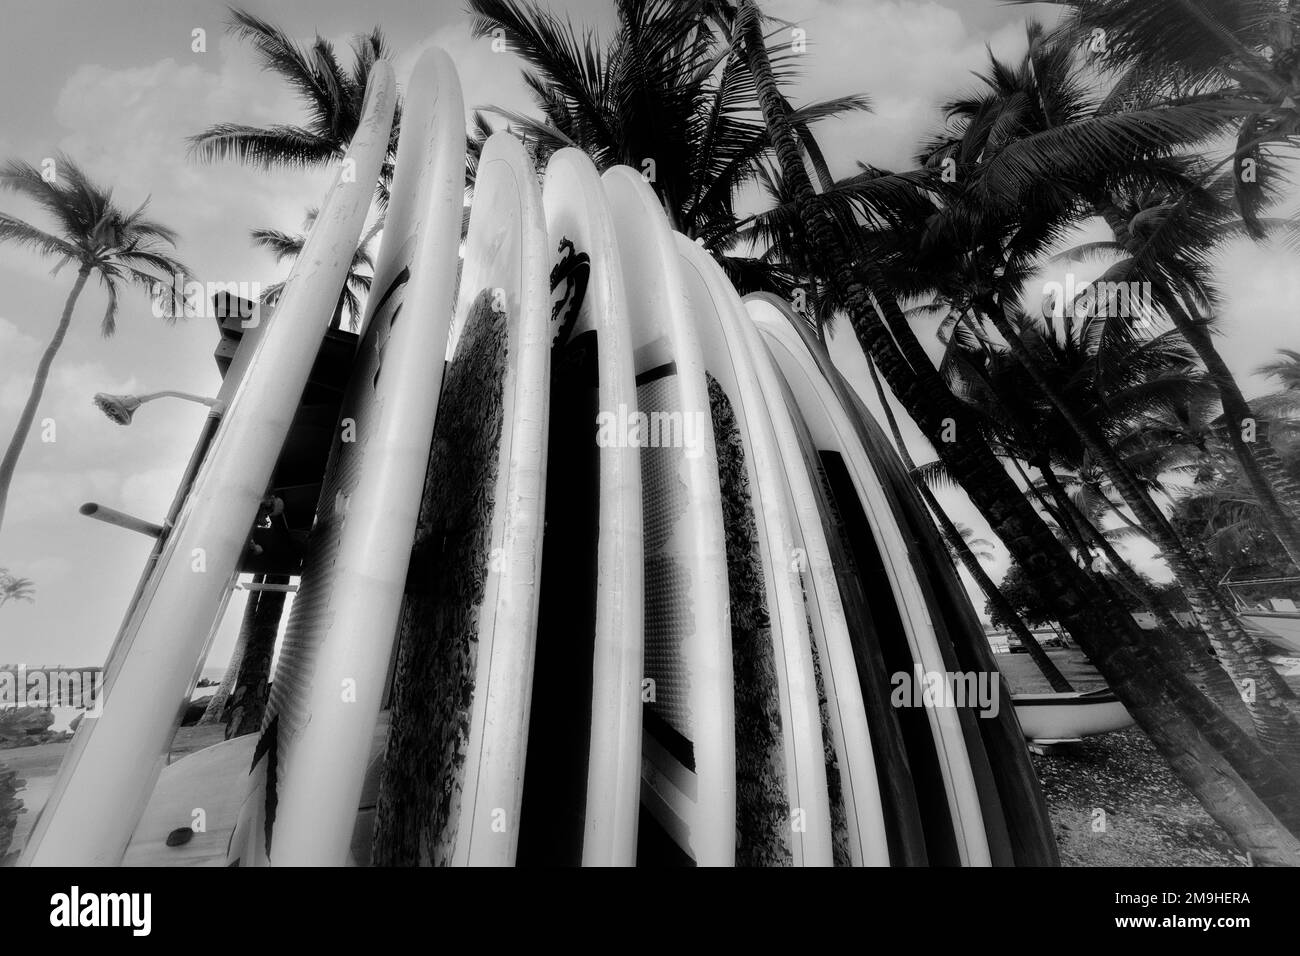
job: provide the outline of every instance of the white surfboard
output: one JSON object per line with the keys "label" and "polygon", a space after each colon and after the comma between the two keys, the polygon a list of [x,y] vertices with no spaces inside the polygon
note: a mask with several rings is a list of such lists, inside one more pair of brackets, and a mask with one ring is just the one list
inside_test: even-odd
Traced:
{"label": "white surfboard", "polygon": [[[831,361],[828,353],[805,323],[791,323],[837,398],[891,500],[894,519],[914,543],[917,573],[933,610],[935,625],[942,625],[942,638],[963,672],[989,675],[1000,682],[1002,702],[1012,697],[999,673],[980,621],[926,507],[892,445],[859,396]],[[983,808],[987,835],[994,865],[1059,866],[1059,855],[1042,791],[1022,739],[1015,712],[1002,705],[995,716],[963,714],[968,749],[982,750],[985,759],[972,759]]]}
{"label": "white surfboard", "polygon": [[645,535],[646,588],[645,673],[650,700],[643,711],[642,806],[668,840],[697,865],[730,866],[735,862],[735,721],[726,553],[717,464],[705,371],[680,272],[679,258],[670,228],[652,189],[634,169],[614,166],[601,177],[612,210],[632,330],[641,429]]}
{"label": "white surfboard", "polygon": [[206,655],[216,615],[229,591],[261,502],[355,252],[389,140],[396,93],[391,66],[380,60],[371,72],[360,124],[301,255],[295,261],[274,317],[264,334],[228,409],[133,616],[109,656],[103,715],[85,719],[63,764],[52,795],[20,861],[31,865],[113,865],[119,862],[147,802]]}
{"label": "white surfboard", "polygon": [[[762,641],[768,646],[746,648],[745,653],[770,656],[775,687],[760,679],[749,694],[773,693],[778,701],[776,731],[781,754],[762,754],[750,739],[737,742],[737,773],[742,776],[774,771],[784,778],[785,805],[779,819],[767,819],[759,832],[743,833],[754,817],[775,816],[762,806],[743,807],[747,797],[770,793],[770,788],[753,786],[737,796],[744,848],[757,851],[749,862],[787,859],[794,865],[833,865],[832,824],[809,609],[804,602],[802,542],[797,536],[780,451],[739,324],[750,321],[739,298],[718,265],[698,244],[675,233],[684,281],[707,373],[716,381],[729,406],[739,447],[724,445],[717,418],[714,423],[721,472],[725,455],[743,457],[746,488],[723,488],[733,507],[747,503],[763,584],[760,594],[731,593],[732,602],[760,601],[761,611],[751,633],[738,633],[733,613],[733,656],[738,640]],[[837,759],[846,759],[835,680],[824,652],[822,674],[830,697]],[[857,742],[869,766],[871,755],[869,737],[864,734]],[[863,780],[864,813],[874,779]],[[852,842],[860,848],[855,803]],[[729,534],[749,538],[749,529],[729,528]],[[743,676],[737,663],[734,677],[739,695]],[[761,709],[752,717],[762,723]],[[874,827],[880,826],[877,806]],[[852,802],[856,791],[845,794]]]}
{"label": "white surfboard", "polygon": [[896,718],[890,712],[887,698],[888,674],[882,667],[871,673],[871,661],[860,661],[854,653],[850,619],[839,584],[846,571],[844,557],[826,531],[825,500],[815,479],[816,467],[810,459],[811,442],[801,424],[792,417],[782,381],[746,310],[739,326],[767,412],[791,494],[794,525],[810,623],[816,641],[826,690],[829,731],[836,751],[848,833],[848,851],[853,865],[915,865],[926,862],[925,848],[912,788],[913,784]]}
{"label": "white surfboard", "polygon": [[[693,244],[683,251],[697,266],[716,304],[723,340],[736,367],[739,388],[759,427],[755,429],[756,444],[783,488],[792,551],[783,565],[801,592],[811,636],[817,650],[826,700],[828,732],[835,754],[845,819],[848,856],[852,865],[887,865],[890,861],[876,757],[831,552],[825,536],[811,478],[798,449],[798,436],[783,402],[770,401],[777,392],[773,367],[745,307],[715,261]],[[707,325],[699,307],[696,320]],[[710,349],[704,332],[706,359]]]}
{"label": "white surfboard", "polygon": [[464,172],[464,108],[456,71],[445,51],[432,47],[421,55],[405,88],[404,117],[390,202],[356,358],[327,466],[299,589],[284,636],[240,828],[231,846],[231,863],[340,866],[345,865],[399,617],[439,395],[455,286]]}
{"label": "white surfboard", "polygon": [[637,446],[609,439],[599,428],[637,406],[632,344],[618,248],[599,174],[586,154],[570,147],[551,155],[542,191],[552,259],[552,398],[541,606],[519,863],[634,866],[640,785],[641,685],[643,668],[644,580],[640,455]]}
{"label": "white surfboard", "polygon": [[[771,296],[755,295],[746,297],[746,306],[789,393],[793,418],[804,423],[818,452],[831,451],[841,456],[879,552],[913,663],[926,673],[945,673],[948,669],[923,592],[909,557],[909,542],[897,525],[884,490],[845,413],[791,323],[789,308]],[[929,707],[924,708],[940,767],[948,811],[961,864],[987,867],[991,860],[979,793],[959,716],[955,708]]]}
{"label": "white surfboard", "polygon": [[516,138],[501,132],[488,139],[480,160],[451,345],[426,479],[397,666],[392,724],[381,782],[375,841],[375,864],[509,865],[515,862],[533,673],[544,511],[550,360],[550,256],[540,194],[530,158]]}

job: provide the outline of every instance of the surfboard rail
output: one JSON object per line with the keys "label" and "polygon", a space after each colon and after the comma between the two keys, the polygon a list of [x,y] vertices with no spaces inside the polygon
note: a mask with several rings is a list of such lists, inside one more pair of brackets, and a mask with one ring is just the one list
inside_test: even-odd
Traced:
{"label": "surfboard rail", "polygon": [[114,865],[119,862],[162,768],[167,747],[181,719],[237,573],[238,564],[315,357],[315,349],[304,346],[323,337],[352,260],[388,144],[397,92],[391,65],[381,59],[371,71],[359,126],[301,255],[295,260],[273,320],[264,331],[133,614],[107,664],[102,715],[84,719],[56,780],[54,790],[19,862],[32,865]]}

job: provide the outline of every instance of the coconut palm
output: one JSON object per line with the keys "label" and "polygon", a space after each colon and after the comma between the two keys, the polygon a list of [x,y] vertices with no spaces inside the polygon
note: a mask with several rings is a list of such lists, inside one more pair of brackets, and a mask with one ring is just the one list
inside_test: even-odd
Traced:
{"label": "coconut palm", "polygon": [[272,660],[286,597],[283,587],[290,582],[289,575],[259,574],[253,576],[237,640],[221,684],[211,698],[198,723],[203,725],[226,724],[226,739],[259,730],[269,696]]}
{"label": "coconut palm", "polygon": [[[332,327],[342,328],[345,320],[349,331],[355,331],[364,312],[365,298],[372,286],[374,262],[368,250],[368,242],[364,238],[356,249],[331,323]],[[268,249],[275,255],[277,262],[297,258],[306,243],[306,234],[291,234],[268,228],[262,228],[251,231],[251,239],[255,245]],[[262,294],[262,303],[274,307],[283,291],[285,282],[277,282],[267,287]],[[310,209],[306,217],[305,226],[309,231],[315,221],[318,210]]]}
{"label": "coconut palm", "polygon": [[[607,42],[534,4],[512,0],[471,0],[477,36],[502,31],[509,49],[528,65],[523,75],[541,118],[492,106],[527,143],[540,165],[552,151],[571,145],[585,150],[599,170],[623,163],[644,171],[675,229],[705,244],[742,291],[763,289],[787,296],[796,282],[783,262],[731,253],[752,238],[753,219],[737,220],[734,205],[738,191],[762,175],[761,161],[772,147],[757,104],[753,79],[734,47],[708,29],[699,10],[684,10],[678,2],[626,0],[617,4],[618,29]],[[870,107],[865,96],[848,95],[791,109],[790,121],[810,149],[809,158],[829,185],[829,174],[810,130],[819,121]],[[772,53],[779,86],[794,79],[796,59],[788,49]],[[850,186],[831,197],[845,206],[854,202]]]}
{"label": "coconut palm", "polygon": [[[1262,681],[1272,697],[1249,707],[1253,721],[1283,753],[1293,738],[1287,704],[1292,695],[1234,615],[1228,598],[1220,593],[1202,555],[1178,536],[1153,498],[1160,491],[1159,474],[1172,466],[1168,447],[1153,443],[1153,435],[1142,430],[1159,425],[1167,436],[1176,425],[1167,422],[1198,395],[1199,408],[1205,405],[1206,382],[1188,365],[1190,354],[1178,333],[1167,331],[1144,340],[1140,333],[1149,323],[1116,322],[1114,317],[1092,316],[1074,326],[1067,310],[1063,327],[1017,312],[1012,314],[1014,365],[993,361],[986,380],[1004,415],[1020,420],[1016,428],[999,436],[1003,446],[1020,447],[1022,456],[1036,467],[1057,508],[1052,515],[1072,539],[1077,553],[1100,552],[1128,590],[1137,595],[1173,635],[1183,629],[1117,551],[1087,507],[1079,509],[1055,474],[1058,466],[1079,476],[1084,500],[1112,506],[1116,491],[1138,520],[1129,519],[1122,508],[1110,507],[1112,513],[1156,542],[1178,577],[1223,667],[1234,680]],[[1234,695],[1202,650],[1191,649],[1189,662],[1212,695],[1236,710]],[[970,374],[972,362],[954,360],[948,371]],[[979,397],[980,389],[967,387],[966,394]]]}
{"label": "coconut palm", "polygon": [[[1272,524],[1273,532],[1300,568],[1300,489],[1281,467],[1267,432],[1215,345],[1211,331],[1219,300],[1210,278],[1214,255],[1223,243],[1241,234],[1245,225],[1230,214],[1230,184],[1221,179],[1210,186],[1167,186],[1138,193],[1114,191],[1096,202],[1094,208],[1112,230],[1113,241],[1087,244],[1083,251],[1088,256],[1108,256],[1112,259],[1101,279],[1145,286],[1162,315],[1169,317],[1195,351],[1215,386],[1225,415],[1220,430]],[[1203,162],[1181,162],[1181,179],[1192,181]],[[1256,220],[1259,229],[1273,228],[1273,220]]]}
{"label": "coconut palm", "polygon": [[[114,334],[122,289],[132,284],[146,290],[158,301],[170,301],[174,276],[187,274],[187,268],[171,253],[177,239],[175,231],[146,216],[148,200],[129,213],[114,202],[111,190],[94,183],[73,159],[60,153],[55,159],[53,176],[47,180],[35,166],[13,159],[0,169],[0,187],[36,203],[55,223],[50,232],[13,216],[0,214],[0,240],[58,259],[54,272],[69,264],[76,265],[76,276],[51,340],[38,362],[31,389],[0,464],[0,524],[16,467],[33,423],[53,363],[67,335],[77,302],[90,276],[95,275],[107,293],[107,305],[100,322],[100,331],[105,338]],[[166,318],[172,322],[177,317],[168,311]]]}
{"label": "coconut palm", "polygon": [[[1113,80],[1107,107],[1118,111],[1135,104],[1198,102],[1220,111],[1236,130],[1235,148],[1222,160],[1204,163],[1188,186],[1168,192],[1142,210],[1139,218],[1104,200],[1098,206],[1130,261],[1122,267],[1133,273],[1161,273],[1170,256],[1204,272],[1204,252],[1237,232],[1223,227],[1223,211],[1230,202],[1242,216],[1241,226],[1256,239],[1265,237],[1272,224],[1261,215],[1282,193],[1286,179],[1277,162],[1300,143],[1295,97],[1300,93],[1300,48],[1297,44],[1300,11],[1294,5],[1267,0],[1056,0],[1072,7],[1062,35],[1082,45]],[[1257,421],[1229,369],[1197,319],[1201,295],[1188,296],[1186,276],[1172,291],[1182,297],[1188,311],[1176,306],[1170,311],[1219,387],[1226,420],[1223,430],[1261,507],[1269,514],[1274,530],[1296,566],[1300,568],[1300,486],[1288,479],[1264,432],[1245,438]],[[1226,201],[1206,214],[1206,194],[1220,193]]]}
{"label": "coconut palm", "polygon": [[[1244,716],[1240,692],[1216,661],[1204,636],[1188,632],[1148,583],[1116,550],[1117,541],[1148,532],[1127,513],[1107,475],[1069,422],[1043,395],[1008,350],[963,324],[942,329],[947,347],[941,368],[955,390],[980,419],[990,439],[1084,569],[1093,571],[1104,591],[1118,584],[1151,612],[1172,641],[1169,646],[1200,687],[1235,719]],[[1198,430],[1212,390],[1199,372],[1189,365],[1188,352],[1175,331],[1150,329],[1150,335],[1108,334],[1101,316],[1062,325],[1022,316],[1021,334],[1035,344],[1061,389],[1078,410],[1097,423],[1138,483],[1151,494],[1163,494],[1162,476],[1186,465],[1189,455],[1183,436]],[[931,480],[948,478],[933,463],[924,470]],[[1116,517],[1122,522],[1116,529],[1105,526]],[[1122,604],[1119,593],[1108,599]],[[1025,468],[1038,470],[1034,479]]]}
{"label": "coconut palm", "polygon": [[[1186,521],[1192,522],[1196,534],[1220,569],[1231,570],[1242,564],[1251,564],[1250,554],[1271,555],[1276,550],[1260,539],[1277,538],[1270,508],[1256,495],[1255,485],[1243,472],[1238,460],[1223,446],[1224,416],[1214,417],[1213,409],[1201,415],[1202,424],[1185,428],[1184,442],[1194,443],[1203,454],[1185,467],[1192,481],[1178,491],[1175,512]],[[1258,369],[1283,383],[1281,390],[1257,398],[1253,405],[1270,432],[1270,450],[1278,459],[1277,467],[1286,481],[1296,483],[1297,450],[1300,446],[1300,422],[1293,417],[1300,408],[1300,353],[1287,349],[1279,349],[1280,358]],[[1160,443],[1164,437],[1160,422],[1153,422],[1139,440]],[[1276,566],[1269,576],[1287,576],[1292,570]],[[1173,433],[1180,422],[1166,427]],[[1273,557],[1267,557],[1268,564],[1277,565]]]}
{"label": "coconut palm", "polygon": [[[896,299],[869,264],[853,258],[830,213],[818,202],[768,63],[757,7],[751,0],[739,0],[733,27],[746,51],[778,159],[793,192],[808,242],[818,249],[820,272],[843,294],[848,318],[866,354],[875,363],[898,399],[942,455],[1013,556],[1034,569],[1035,585],[1048,597],[1058,617],[1093,660],[1158,747],[1168,755],[1184,781],[1237,841],[1260,859],[1295,861],[1298,857],[1295,838],[1279,830],[1279,823],[1300,832],[1300,805],[1285,790],[1296,782],[1293,773],[1261,749],[1193,686],[1160,651],[1140,656],[1141,634],[1123,609],[1107,604],[1019,492],[958,406],[908,327]],[[1110,160],[1099,148],[1100,139],[1122,125],[1108,122],[1089,124],[1080,142],[1056,135],[1039,141],[1040,149],[1016,149],[995,184],[1004,189],[1022,179],[1050,184],[1057,168],[1086,159]],[[1138,121],[1117,145],[1120,158],[1142,152],[1156,134]],[[1236,773],[1264,804],[1223,789],[1223,773]],[[879,321],[878,305],[888,325]]]}
{"label": "coconut palm", "polygon": [[[958,395],[976,413],[992,445],[1013,470],[1050,525],[1084,570],[1099,570],[1098,558],[1104,559],[1112,572],[1097,579],[1104,589],[1116,581],[1151,610],[1169,634],[1180,635],[1184,629],[1126,560],[1116,551],[1115,542],[1144,532],[1124,511],[1104,473],[1093,461],[1073,430],[1039,392],[1016,361],[986,336],[949,335],[942,370]],[[1049,354],[1053,372],[1073,399],[1101,421],[1107,434],[1130,435],[1134,419],[1147,421],[1183,399],[1199,379],[1184,367],[1186,359],[1167,334],[1128,342],[1126,348],[1100,347],[1106,336],[1091,334],[1088,322],[1076,328],[1071,339],[1064,338],[1068,331],[1039,322],[1034,332],[1041,350]],[[1237,693],[1208,655],[1196,655],[1198,676],[1235,709]],[[1167,455],[1157,461],[1147,449],[1148,460],[1132,469],[1144,486],[1159,492],[1159,476],[1170,460]],[[949,481],[940,461],[919,469],[930,481]],[[1123,522],[1117,529],[1104,527],[1115,516]],[[1125,462],[1134,467],[1134,459],[1125,453]]]}
{"label": "coconut palm", "polygon": [[1292,413],[1300,410],[1300,352],[1291,349],[1283,348],[1278,350],[1281,357],[1260,367],[1259,372],[1277,380],[1282,387],[1277,395],[1287,397],[1289,401],[1286,410]]}
{"label": "coconut palm", "polygon": [[896,418],[874,366],[869,363],[869,369],[878,400],[883,409],[895,448],[939,527],[954,556],[959,560],[985,595],[990,606],[996,609],[1030,654],[1031,659],[1056,692],[1070,692],[1073,688],[984,569],[980,561],[993,558],[991,542],[974,538],[974,532],[966,526],[953,522],[936,497],[922,470],[917,468],[907,447]]}
{"label": "coconut palm", "polygon": [[[228,29],[232,36],[251,43],[264,70],[278,76],[297,93],[308,111],[305,124],[282,124],[263,128],[233,123],[219,123],[189,138],[191,154],[201,161],[232,159],[263,169],[289,168],[294,169],[325,165],[342,160],[361,119],[370,72],[377,60],[389,57],[386,39],[378,26],[368,34],[355,36],[351,42],[352,62],[350,69],[341,63],[332,44],[318,35],[308,48],[296,43],[282,28],[247,11],[232,8]],[[387,156],[381,168],[375,196],[382,209],[387,205],[399,132],[400,104],[394,118]]]}
{"label": "coconut palm", "polygon": [[0,568],[0,607],[11,601],[34,601],[34,582],[29,579],[13,575],[7,568]]}
{"label": "coconut palm", "polygon": [[1127,103],[1201,103],[1219,111],[1233,124],[1236,142],[1231,153],[1213,168],[1230,167],[1238,208],[1253,234],[1261,237],[1260,214],[1277,197],[1286,179],[1276,167],[1281,154],[1300,145],[1300,117],[1294,105],[1300,96],[1300,7],[1278,0],[1048,0],[1070,8],[1064,27],[1066,36],[1088,52],[1093,63],[1114,76],[1113,98]]}
{"label": "coconut palm", "polygon": [[[1091,196],[1109,193],[1115,185],[1162,188],[1181,172],[1160,157],[1127,156],[1124,143],[1107,144],[1099,163],[1091,160],[1087,128],[1099,122],[1121,121],[1116,127],[1130,129],[1141,113],[1160,133],[1153,145],[1165,152],[1182,145],[1188,130],[1203,122],[1208,130],[1219,121],[1189,114],[1182,125],[1156,124],[1147,111],[1102,115],[1073,71],[1073,54],[1030,25],[1028,53],[1015,65],[994,61],[982,79],[987,92],[949,104],[950,128],[929,148],[927,164],[960,168],[956,180],[940,179],[935,188],[941,202],[939,213],[899,249],[916,282],[933,285],[950,298],[965,295],[979,316],[991,322],[1029,378],[1068,423],[1139,522],[1158,544],[1225,668],[1236,681],[1260,689],[1250,708],[1261,736],[1273,751],[1300,764],[1300,723],[1295,698],[1234,615],[1231,600],[1219,590],[1205,560],[1183,541],[1140,480],[1115,449],[1112,436],[1066,391],[1040,347],[1018,299],[1047,251],[1077,219]],[[1028,191],[1020,186],[1015,155],[1034,142],[1052,143],[1077,133],[1079,156],[1074,166],[1061,157],[1052,184]],[[1124,339],[1156,315],[1141,302],[1139,309],[1101,323],[1102,335]]]}

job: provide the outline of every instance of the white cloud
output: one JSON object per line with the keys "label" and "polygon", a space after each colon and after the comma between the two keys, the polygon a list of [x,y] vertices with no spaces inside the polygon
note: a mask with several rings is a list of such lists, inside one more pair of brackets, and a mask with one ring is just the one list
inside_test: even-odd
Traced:
{"label": "white cloud", "polygon": [[116,470],[105,467],[88,468],[72,471],[53,470],[41,467],[44,463],[35,455],[27,455],[15,476],[11,489],[6,514],[6,532],[15,531],[22,525],[34,524],[58,515],[75,515],[79,507],[88,500],[108,503],[121,485],[121,477]]}
{"label": "white cloud", "polygon": [[808,61],[797,89],[797,102],[865,92],[873,101],[873,113],[824,122],[816,130],[836,176],[855,172],[854,159],[892,168],[910,166],[917,142],[940,122],[939,104],[974,84],[971,72],[982,68],[987,59],[986,41],[998,55],[1009,55],[1024,48],[1024,29],[1018,22],[1004,26],[988,37],[970,31],[956,11],[933,2],[905,0],[870,0],[848,4],[815,0],[779,0],[770,5],[770,14],[795,23],[806,32]]}
{"label": "white cloud", "polygon": [[[324,171],[267,173],[226,162],[199,164],[188,157],[185,139],[216,122],[231,121],[258,125],[295,120],[302,111],[285,86],[253,67],[244,48],[223,42],[219,51],[183,64],[170,57],[140,68],[110,69],[96,65],[84,65],[67,80],[59,96],[55,117],[70,131],[59,145],[96,175],[109,176],[120,201],[131,205],[151,196],[151,214],[182,232],[181,254],[202,278],[226,281],[259,281],[269,266],[269,258],[250,252],[247,237],[250,226],[300,220],[305,207],[318,203],[330,175]],[[219,61],[217,70],[206,68],[213,59]]]}

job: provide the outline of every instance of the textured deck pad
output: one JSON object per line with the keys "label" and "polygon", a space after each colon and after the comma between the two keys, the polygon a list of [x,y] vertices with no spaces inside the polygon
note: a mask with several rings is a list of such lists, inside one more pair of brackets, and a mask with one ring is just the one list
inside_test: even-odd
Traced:
{"label": "textured deck pad", "polygon": [[[478,621],[483,602],[503,419],[503,390],[507,345],[507,314],[493,311],[491,289],[483,291],[471,313],[446,376],[431,452],[401,633],[412,636],[399,648],[390,751],[421,755],[419,761],[386,760],[380,789],[395,798],[381,802],[376,831],[389,834],[385,853],[375,850],[380,865],[448,865],[457,838],[478,653]],[[420,813],[420,808],[431,808],[429,817]]]}
{"label": "textured deck pad", "polygon": [[721,488],[726,540],[734,679],[737,792],[736,803],[736,865],[741,866],[788,866],[793,864],[786,763],[777,672],[763,569],[742,441],[732,406],[715,379],[709,378],[710,398]]}
{"label": "textured deck pad", "polygon": [[[690,595],[695,585],[687,571],[666,550],[674,526],[687,511],[687,491],[679,476],[684,451],[680,446],[654,447],[643,447],[641,456],[644,500],[646,591],[645,676],[654,681],[655,700],[646,703],[648,726],[656,728],[655,735],[686,769],[694,770],[693,729],[686,645],[695,632]],[[672,414],[679,403],[674,376],[668,375],[638,386],[639,408],[651,422],[656,414]]]}

